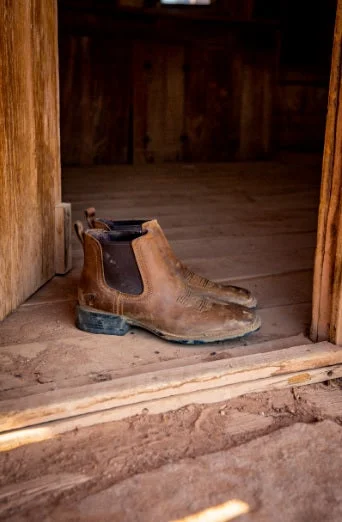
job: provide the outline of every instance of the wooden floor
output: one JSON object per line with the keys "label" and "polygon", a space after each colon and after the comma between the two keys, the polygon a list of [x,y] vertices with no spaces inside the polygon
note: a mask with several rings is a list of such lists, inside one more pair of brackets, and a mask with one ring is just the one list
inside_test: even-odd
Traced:
{"label": "wooden floor", "polygon": [[0,392],[3,400],[71,386],[88,384],[160,369],[268,351],[311,342],[305,337],[310,324],[312,277],[320,178],[320,158],[293,156],[277,162],[210,165],[177,165],[138,167],[128,166],[65,169],[63,175],[64,201],[72,203],[73,219],[82,219],[85,207],[95,206],[99,215],[118,219],[146,217],[158,219],[178,256],[193,270],[216,281],[231,281],[252,290],[259,300],[259,312],[263,322],[261,330],[245,340],[201,347],[184,347],[161,340],[149,333],[137,329],[124,337],[98,336],[79,331],[74,324],[76,287],[82,263],[82,251],[75,237],[73,247],[73,269],[67,276],[54,278],[0,325]]}

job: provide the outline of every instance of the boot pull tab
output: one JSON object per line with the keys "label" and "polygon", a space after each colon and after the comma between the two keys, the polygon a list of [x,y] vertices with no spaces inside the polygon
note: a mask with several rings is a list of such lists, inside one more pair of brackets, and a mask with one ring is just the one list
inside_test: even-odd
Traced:
{"label": "boot pull tab", "polygon": [[77,236],[83,247],[84,243],[84,230],[83,225],[81,221],[76,221],[74,224],[74,228]]}
{"label": "boot pull tab", "polygon": [[94,207],[89,207],[84,211],[85,217],[90,228],[95,228],[96,211]]}

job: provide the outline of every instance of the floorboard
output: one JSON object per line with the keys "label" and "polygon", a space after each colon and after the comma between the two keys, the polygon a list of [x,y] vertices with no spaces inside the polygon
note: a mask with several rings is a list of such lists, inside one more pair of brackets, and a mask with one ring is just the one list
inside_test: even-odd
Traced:
{"label": "floorboard", "polygon": [[340,378],[342,374],[342,348],[326,342],[289,348],[282,350],[237,357],[229,360],[219,360],[177,367],[173,369],[130,376],[84,386],[67,388],[39,393],[14,399],[4,400],[0,403],[0,451],[5,451],[34,441],[35,434],[40,441],[79,428],[126,418],[139,414],[158,413],[178,409],[189,404],[214,403],[255,392],[285,388],[294,388],[305,384],[326,381],[330,378]]}
{"label": "floorboard", "polygon": [[76,329],[74,322],[77,284],[82,264],[82,250],[75,236],[73,240],[73,270],[64,277],[58,276],[45,285],[15,312],[2,322],[0,328],[0,392],[2,399],[33,393],[34,388],[48,390],[63,388],[68,383],[79,385],[166,368],[192,364],[194,358],[199,361],[265,352],[309,342],[305,336],[309,326],[311,314],[312,270],[316,237],[316,227],[320,180],[320,162],[296,156],[288,161],[214,165],[170,165],[141,167],[127,166],[66,169],[63,174],[63,201],[72,202],[73,220],[82,219],[85,207],[95,206],[99,215],[121,219],[139,217],[158,218],[176,253],[191,269],[216,281],[231,282],[253,290],[259,301],[259,310],[263,323],[260,331],[244,340],[199,347],[184,347],[165,342],[146,332],[137,329],[123,338],[90,335]]}

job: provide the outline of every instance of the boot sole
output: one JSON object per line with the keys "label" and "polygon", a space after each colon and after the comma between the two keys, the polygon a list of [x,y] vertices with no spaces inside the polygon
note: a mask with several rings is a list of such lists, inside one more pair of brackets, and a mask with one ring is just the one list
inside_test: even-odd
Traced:
{"label": "boot sole", "polygon": [[198,339],[191,338],[185,339],[178,336],[147,327],[133,320],[126,317],[96,310],[86,306],[77,305],[77,311],[76,326],[81,330],[91,333],[122,336],[129,332],[133,326],[144,329],[152,333],[165,340],[181,344],[196,345],[227,341],[247,336],[259,330],[261,325],[260,319],[256,317],[255,325],[247,331],[233,334],[218,338]]}

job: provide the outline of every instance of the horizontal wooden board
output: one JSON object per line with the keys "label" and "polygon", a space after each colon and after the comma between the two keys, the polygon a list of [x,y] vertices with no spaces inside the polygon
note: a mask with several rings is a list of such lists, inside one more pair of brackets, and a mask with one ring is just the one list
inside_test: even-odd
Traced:
{"label": "horizontal wooden board", "polygon": [[55,420],[112,408],[119,408],[127,405],[143,403],[170,396],[197,393],[208,389],[273,377],[301,371],[342,364],[342,348],[325,342],[312,345],[306,345],[273,352],[204,363],[125,378],[120,378],[112,381],[93,384],[86,387],[65,389],[0,402],[0,431],[2,432]]}
{"label": "horizontal wooden board", "polygon": [[58,474],[47,474],[42,477],[21,482],[18,484],[5,486],[0,489],[0,516],[5,516],[9,514],[11,510],[23,509],[30,501],[34,500],[37,506],[45,494],[60,494],[79,485],[83,484],[90,479],[85,474],[67,473],[60,473]]}
{"label": "horizontal wooden board", "polygon": [[225,401],[246,394],[286,388],[293,388],[325,381],[334,378],[342,378],[342,364],[291,373],[272,377],[259,379],[249,382],[233,384],[207,390],[196,391],[192,393],[173,396],[167,396],[163,398],[130,405],[119,408],[112,408],[105,410],[41,424],[32,427],[14,430],[0,434],[0,451],[8,451],[24,445],[50,439],[56,436],[73,430],[122,419],[139,414],[150,414],[161,413],[177,409],[192,403],[211,403]]}
{"label": "horizontal wooden board", "polygon": [[[134,352],[132,357],[126,357],[126,365],[121,352],[114,351],[115,359],[110,361],[115,364],[110,367],[108,354],[111,350],[110,341],[105,346],[102,338],[100,343],[96,343],[96,351],[103,366],[96,364],[86,365],[83,361],[76,366],[76,370],[70,374],[65,372],[65,368],[60,363],[57,368],[50,364],[48,369],[43,372],[38,385],[36,380],[30,384],[7,373],[0,373],[1,400],[13,399],[65,388],[77,387],[145,373],[157,372],[173,368],[207,362],[280,350],[298,345],[313,344],[303,334],[248,345],[242,343],[238,346],[217,346],[213,352],[212,349],[192,350],[188,353],[175,352],[169,353],[166,348],[157,350],[152,350],[157,346],[148,343],[148,338],[139,339],[139,360]],[[13,345],[0,350],[0,358],[11,353],[33,362],[47,350],[51,349],[50,343],[27,343],[29,344]],[[76,346],[85,354],[90,350],[94,351],[94,340],[88,337],[68,338],[54,342],[54,349],[61,354],[66,346],[73,350]],[[138,362],[132,364],[132,360]]]}

